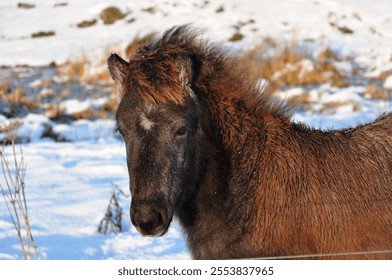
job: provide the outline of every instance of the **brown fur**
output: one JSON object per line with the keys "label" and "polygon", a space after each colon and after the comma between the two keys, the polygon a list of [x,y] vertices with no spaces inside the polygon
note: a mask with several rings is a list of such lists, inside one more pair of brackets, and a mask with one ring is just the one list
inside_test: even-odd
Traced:
{"label": "brown fur", "polygon": [[[236,60],[217,48],[197,39],[197,34],[185,26],[171,28],[158,40],[152,39],[135,53],[128,63],[113,54],[109,59],[109,68],[123,98],[116,117],[127,144],[135,130],[130,124],[138,117],[133,113],[141,108],[141,103],[154,104],[159,110],[151,114],[151,119],[162,126],[170,126],[175,120],[184,121],[179,116],[190,114],[195,118],[195,143],[191,142],[196,148],[195,156],[198,160],[194,167],[197,179],[185,179],[182,189],[189,184],[189,194],[182,190],[174,210],[184,228],[193,257],[201,259],[273,257],[312,254],[326,254],[392,250],[392,114],[386,114],[377,119],[374,123],[340,131],[321,131],[312,129],[300,124],[291,123],[287,108],[274,104],[269,91],[256,86],[244,68]],[[128,147],[130,177],[138,173],[133,165],[139,164],[146,170],[155,163],[130,163],[137,152]],[[327,258],[371,258],[392,259],[392,253],[337,256]],[[164,213],[162,206],[154,205],[155,212]],[[140,149],[145,148],[140,139],[136,143]],[[151,170],[151,177],[161,178]],[[152,212],[151,208],[143,208],[143,212]],[[166,135],[165,143],[169,143],[170,134]],[[146,184],[154,185],[153,179]],[[140,197],[132,193],[135,200]],[[159,153],[161,161],[165,158]]]}

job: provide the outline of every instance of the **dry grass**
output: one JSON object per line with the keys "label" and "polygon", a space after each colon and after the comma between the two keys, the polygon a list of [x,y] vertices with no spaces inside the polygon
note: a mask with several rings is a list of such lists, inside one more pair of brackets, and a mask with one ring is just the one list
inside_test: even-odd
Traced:
{"label": "dry grass", "polygon": [[[275,81],[278,85],[284,85],[293,86],[314,84],[329,83],[334,86],[342,87],[348,84],[346,79],[342,73],[335,67],[333,62],[339,60],[338,55],[330,49],[326,48],[316,57],[313,56],[301,49],[297,42],[293,40],[291,43],[282,45],[271,39],[267,39],[251,50],[240,53],[240,57],[243,61],[245,65],[250,65],[252,72],[266,79]],[[89,83],[103,83],[109,85],[113,85],[111,78],[106,66],[109,55],[114,52],[129,59],[136,50],[147,41],[151,34],[144,36],[137,35],[123,51],[117,44],[107,48],[100,59],[93,61],[85,54],[70,61],[60,67],[59,75],[66,78],[71,81]],[[236,36],[233,40],[238,40]]]}
{"label": "dry grass", "polygon": [[66,122],[79,120],[84,119],[92,120],[97,119],[107,119],[111,118],[111,114],[115,112],[118,106],[118,101],[114,99],[110,99],[103,104],[102,108],[88,108],[85,110],[71,114],[67,114],[62,106],[55,104],[49,104],[45,111],[45,116],[54,121]]}
{"label": "dry grass", "polygon": [[380,87],[374,86],[370,86],[366,88],[364,92],[365,93],[365,97],[369,99],[386,100],[390,99],[392,96],[392,95],[387,89]]}
{"label": "dry grass", "polygon": [[119,100],[116,98],[112,98],[108,100],[103,104],[102,109],[105,112],[114,113],[116,111],[119,104]]}
{"label": "dry grass", "polygon": [[62,90],[60,94],[61,100],[65,101],[63,100],[65,100],[72,95],[71,91],[67,90],[63,90],[63,92]]}
{"label": "dry grass", "polygon": [[127,59],[129,59],[135,52],[140,46],[144,45],[153,34],[148,34],[145,36],[141,36],[138,34],[128,45],[125,50],[125,54]]}
{"label": "dry grass", "polygon": [[237,32],[233,34],[229,39],[230,42],[234,42],[242,40],[244,37],[244,35],[242,33],[238,32]]}
{"label": "dry grass", "polygon": [[348,84],[343,74],[334,66],[333,62],[338,60],[338,56],[331,49],[327,48],[321,52],[316,58],[300,48],[296,41],[292,41],[290,44],[280,45],[271,39],[267,39],[250,51],[246,51],[241,54],[241,58],[246,65],[250,65],[252,73],[263,78],[274,81],[280,85],[293,86],[328,83],[334,86],[342,87]]}
{"label": "dry grass", "polygon": [[[321,108],[320,111],[324,113],[335,114],[340,107],[345,106],[351,105],[353,103],[346,101],[332,101],[330,102],[324,103]],[[356,110],[357,106],[356,108],[354,104],[354,110]]]}
{"label": "dry grass", "polygon": [[0,98],[2,98],[6,95],[11,91],[11,86],[10,84],[6,82],[2,82],[1,84],[0,82]]}
{"label": "dry grass", "polygon": [[295,107],[298,107],[307,105],[312,103],[309,93],[308,93],[305,92],[298,95],[289,98],[285,101],[289,104],[291,104]]}
{"label": "dry grass", "polygon": [[[11,121],[13,122],[8,122],[0,124],[0,133],[4,135],[2,142],[1,141],[0,146],[3,145],[7,145],[12,144],[15,140],[16,136],[16,132],[20,127],[22,124],[21,122],[17,121]],[[5,147],[1,147],[0,154],[0,156],[3,156],[4,148]]]}
{"label": "dry grass", "polygon": [[104,216],[101,220],[98,226],[98,232],[103,234],[112,233],[118,233],[122,232],[122,208],[119,202],[120,195],[126,198],[128,198],[131,196],[126,194],[115,185],[113,185],[112,194],[110,200]]}
{"label": "dry grass", "polygon": [[60,77],[64,77],[71,81],[72,81],[76,82],[81,80],[86,72],[90,62],[86,55],[84,53],[83,55],[77,58],[72,59],[65,64],[59,67],[58,73]]}
{"label": "dry grass", "polygon": [[123,13],[122,13],[120,9],[116,7],[107,7],[109,8],[105,8],[100,14],[100,17],[104,24],[108,24],[107,25],[115,23],[118,19],[119,20],[123,19],[126,15]]}
{"label": "dry grass", "polygon": [[28,97],[24,91],[24,90],[19,87],[18,87],[13,91],[9,88],[4,89],[0,89],[0,97],[10,109],[11,110],[11,114],[14,114],[24,110],[30,111],[39,108],[39,102],[36,101]]}
{"label": "dry grass", "polygon": [[53,31],[40,31],[38,32],[32,33],[31,36],[32,38],[36,38],[47,37],[54,36],[56,33]]}
{"label": "dry grass", "polygon": [[94,109],[92,108],[87,108],[86,110],[78,112],[73,113],[70,117],[74,120],[87,119],[92,119],[94,114]]}
{"label": "dry grass", "polygon": [[74,113],[70,116],[72,120],[89,119],[108,119],[110,116],[107,111],[101,110],[90,108],[89,108],[85,110],[80,112]]}
{"label": "dry grass", "polygon": [[103,110],[100,110],[92,108],[88,108],[85,110],[78,112],[77,112],[70,114],[65,113],[65,111],[61,106],[53,104],[50,104],[49,108],[46,110],[45,115],[51,120],[65,123],[80,120],[109,119],[110,116],[109,113]]}
{"label": "dry grass", "polygon": [[90,84],[100,83],[107,85],[114,85],[107,67],[107,60],[111,53],[116,53],[123,57],[130,58],[137,48],[146,43],[151,34],[147,35],[142,37],[138,35],[129,43],[125,49],[123,49],[117,44],[106,48],[102,56],[97,60],[93,60],[85,54],[70,60],[63,65],[59,66],[58,75],[61,77],[73,82],[78,82]]}
{"label": "dry grass", "polygon": [[0,127],[0,132],[5,133],[7,138],[11,141],[11,145],[6,147],[11,147],[12,150],[10,158],[5,151],[5,145],[2,146],[0,152],[0,157],[3,179],[0,183],[0,189],[11,220],[18,237],[24,259],[38,259],[37,247],[33,237],[29,219],[25,190],[25,184],[26,164],[24,160],[22,147],[17,151],[14,139],[15,139],[17,124],[16,127]]}
{"label": "dry grass", "polygon": [[85,28],[90,27],[96,24],[97,22],[97,20],[95,19],[91,20],[85,20],[77,24],[77,27],[81,28]]}
{"label": "dry grass", "polygon": [[[328,83],[334,86],[343,87],[348,85],[347,73],[343,73],[335,66],[335,62],[339,61],[339,56],[329,48],[326,48],[317,55],[313,55],[307,52],[294,40],[287,44],[277,43],[275,40],[267,39],[252,50],[241,52],[239,56],[243,64],[250,68],[252,76],[266,79],[277,85],[277,87],[286,86],[290,87]],[[60,67],[60,75],[75,82],[86,83],[90,84],[99,83],[115,87],[107,69],[107,59],[111,53],[117,53],[128,60],[138,48],[147,42],[148,38],[153,34],[148,34],[145,36],[136,35],[125,49],[121,49],[118,44],[107,48],[101,58],[93,62],[85,55],[70,61],[66,64]],[[112,100],[105,104],[100,112],[90,109],[72,116],[72,119],[104,117],[105,118],[116,110],[118,102]],[[306,107],[311,105],[308,94],[304,94],[303,96],[297,97],[289,102],[297,105]],[[51,119],[60,119],[69,118],[69,116],[64,116],[62,112],[53,108],[50,114]]]}
{"label": "dry grass", "polygon": [[384,71],[380,73],[378,74],[380,75],[369,77],[368,78],[369,81],[383,81],[392,73],[389,71]]}
{"label": "dry grass", "polygon": [[102,56],[97,60],[93,60],[85,53],[80,56],[74,58],[70,60],[64,64],[59,66],[57,71],[59,76],[71,82],[75,82],[89,84],[95,84],[99,83],[102,84],[109,85],[113,84],[111,79],[110,74],[107,68],[107,60],[111,53],[116,52],[122,54],[124,53],[120,51],[118,45],[106,48]]}
{"label": "dry grass", "polygon": [[61,120],[64,115],[64,110],[59,106],[56,104],[49,104],[46,110],[45,111],[45,116],[50,119],[53,120]]}

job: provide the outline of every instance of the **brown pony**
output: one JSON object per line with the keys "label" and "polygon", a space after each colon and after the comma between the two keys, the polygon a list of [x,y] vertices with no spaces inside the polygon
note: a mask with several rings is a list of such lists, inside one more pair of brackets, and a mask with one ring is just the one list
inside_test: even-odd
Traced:
{"label": "brown pony", "polygon": [[159,236],[165,234],[174,216],[178,219],[186,235],[189,248],[194,258],[201,259],[278,257],[282,256],[312,258],[392,258],[392,114],[385,114],[373,123],[350,129],[331,131],[321,131],[291,122],[286,108],[272,101],[271,94],[251,81],[245,67],[218,48],[199,39],[198,35],[186,25],[169,29],[158,39],[151,38],[135,52],[128,63],[114,53],[108,60],[110,73],[116,84],[121,98],[117,113],[118,128],[125,141],[132,199],[130,215],[133,224],[142,235]]}

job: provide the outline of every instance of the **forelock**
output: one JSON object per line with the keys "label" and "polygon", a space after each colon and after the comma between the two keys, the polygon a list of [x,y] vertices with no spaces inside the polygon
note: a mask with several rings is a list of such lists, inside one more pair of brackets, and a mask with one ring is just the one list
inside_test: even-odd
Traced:
{"label": "forelock", "polygon": [[191,97],[193,93],[189,86],[192,68],[189,62],[189,57],[193,55],[196,49],[201,48],[196,41],[198,33],[191,31],[188,26],[181,26],[167,30],[159,40],[151,36],[148,43],[140,47],[131,58],[129,64],[129,73],[127,79],[128,91],[131,91],[144,101],[156,103],[167,103],[169,102],[182,105]]}

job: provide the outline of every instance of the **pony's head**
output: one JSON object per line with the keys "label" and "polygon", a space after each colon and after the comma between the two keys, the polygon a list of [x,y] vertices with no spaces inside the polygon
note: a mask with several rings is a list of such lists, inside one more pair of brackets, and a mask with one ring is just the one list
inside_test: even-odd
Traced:
{"label": "pony's head", "polygon": [[[141,234],[149,236],[160,236],[166,233],[176,208],[183,202],[185,192],[196,185],[201,168],[201,156],[199,150],[203,136],[203,131],[201,123],[204,118],[199,98],[190,86],[194,73],[192,60],[184,48],[179,48],[164,39],[157,42],[145,45],[127,62],[115,54],[111,55],[108,61],[109,70],[116,85],[121,98],[116,117],[118,130],[122,135],[125,142],[132,200],[130,214],[132,223]],[[161,48],[159,44],[166,44],[165,48]],[[172,31],[168,36],[175,36]]]}

